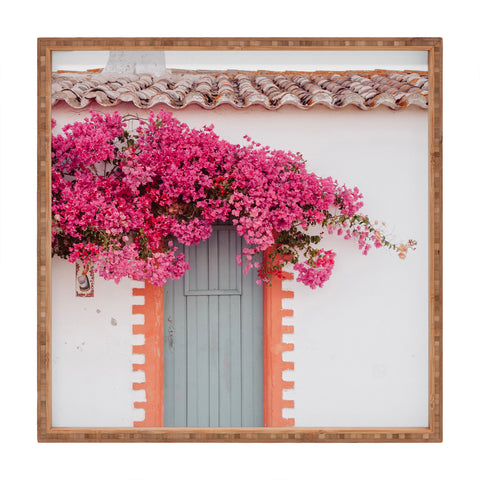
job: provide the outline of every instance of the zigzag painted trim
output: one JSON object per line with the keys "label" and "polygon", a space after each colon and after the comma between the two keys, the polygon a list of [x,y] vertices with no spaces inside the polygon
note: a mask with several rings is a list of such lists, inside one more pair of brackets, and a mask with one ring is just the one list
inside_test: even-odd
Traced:
{"label": "zigzag painted trim", "polygon": [[145,409],[145,417],[143,421],[134,421],[134,427],[161,427],[164,423],[164,366],[163,343],[164,321],[164,296],[163,287],[157,287],[145,281],[145,288],[133,288],[132,292],[133,296],[144,296],[145,300],[144,305],[132,305],[132,314],[144,314],[144,323],[132,325],[133,334],[143,334],[146,342],[142,345],[133,345],[132,353],[144,355],[145,359],[143,364],[133,364],[133,371],[143,371],[145,375],[145,381],[141,383],[133,383],[133,390],[145,390],[146,401],[142,402],[134,402],[134,408]]}
{"label": "zigzag painted trim", "polygon": [[[270,286],[264,285],[264,331],[263,335],[264,355],[264,426],[272,427],[295,426],[294,418],[283,418],[283,408],[294,408],[294,400],[283,400],[283,390],[294,388],[294,381],[283,381],[283,371],[294,369],[294,362],[283,361],[283,352],[294,350],[294,344],[283,342],[283,334],[291,334],[295,331],[293,325],[283,325],[283,318],[293,316],[293,310],[282,308],[282,299],[293,298],[294,292],[283,290],[283,279],[274,276]],[[146,361],[142,364],[133,364],[133,371],[143,371],[145,375],[145,383],[133,383],[133,390],[145,390],[145,402],[134,402],[134,407],[145,410],[145,420],[133,422],[135,427],[164,427],[164,355],[163,351],[164,329],[164,296],[163,287],[156,287],[146,282],[144,288],[134,288],[132,292],[133,296],[144,296],[145,300],[144,305],[132,305],[132,314],[144,314],[144,324],[133,325],[133,334],[144,334],[145,344],[132,346],[133,354],[143,354]],[[293,274],[284,272],[283,277],[287,280],[293,279]]]}
{"label": "zigzag painted trim", "polygon": [[[292,334],[294,330],[294,325],[283,325],[283,318],[293,316],[293,310],[282,308],[282,299],[287,298],[294,298],[294,292],[283,290],[283,279],[273,277],[270,286],[264,285],[264,395],[264,427],[273,427],[294,426],[296,421],[292,418],[283,418],[283,408],[294,408],[294,400],[283,400],[283,390],[294,388],[294,381],[283,381],[283,371],[294,369],[294,362],[283,361],[283,352],[294,350],[294,343],[283,343],[283,334]],[[293,280],[293,273],[282,272],[285,280]]]}

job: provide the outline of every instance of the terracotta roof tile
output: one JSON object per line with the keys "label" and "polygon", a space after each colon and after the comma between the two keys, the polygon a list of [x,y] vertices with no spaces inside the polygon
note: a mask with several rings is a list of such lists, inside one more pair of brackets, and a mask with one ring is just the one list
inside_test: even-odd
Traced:
{"label": "terracotta roof tile", "polygon": [[292,72],[204,71],[174,71],[157,77],[146,74],[110,74],[93,72],[79,73],[70,72],[54,73],[52,77],[52,105],[64,101],[73,108],[84,108],[94,101],[101,106],[115,106],[121,103],[131,103],[140,108],[150,108],[157,104],[179,109],[195,104],[209,110],[224,104],[240,109],[259,104],[268,110],[275,110],[285,105],[292,105],[301,109],[308,109],[318,105],[338,110],[352,104],[362,110],[370,110],[382,105],[395,110],[415,105],[423,109],[428,108],[428,74],[424,72],[375,70],[370,71],[322,72]]}

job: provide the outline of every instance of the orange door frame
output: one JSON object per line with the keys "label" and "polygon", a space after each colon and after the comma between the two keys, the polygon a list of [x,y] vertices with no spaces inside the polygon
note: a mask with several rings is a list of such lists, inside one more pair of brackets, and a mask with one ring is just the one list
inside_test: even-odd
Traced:
{"label": "orange door frame", "polygon": [[[283,334],[291,334],[294,330],[293,325],[283,325],[283,318],[293,316],[293,310],[283,309],[282,302],[283,298],[293,298],[293,292],[283,290],[283,279],[273,276],[271,285],[263,284],[263,415],[264,427],[274,427],[295,426],[294,418],[283,418],[283,408],[294,408],[294,400],[283,400],[283,389],[294,389],[294,382],[283,380],[283,371],[294,369],[294,362],[283,361],[283,352],[293,350],[295,344],[283,342]],[[145,390],[145,401],[134,403],[134,408],[145,409],[145,420],[133,422],[135,427],[164,427],[164,288],[145,282],[145,288],[133,288],[133,296],[144,296],[144,305],[132,305],[132,313],[144,315],[144,324],[133,324],[133,334],[142,334],[146,337],[144,345],[133,345],[133,353],[144,355],[144,363],[133,363],[133,371],[142,371],[145,377],[145,381],[133,383],[133,390]],[[285,280],[293,280],[293,274],[284,272],[283,276]]]}

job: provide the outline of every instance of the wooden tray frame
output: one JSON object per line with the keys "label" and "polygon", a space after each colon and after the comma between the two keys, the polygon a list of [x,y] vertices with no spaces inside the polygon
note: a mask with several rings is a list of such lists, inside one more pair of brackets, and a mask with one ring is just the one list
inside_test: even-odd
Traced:
{"label": "wooden tray frame", "polygon": [[[39,442],[442,442],[442,320],[442,255],[443,251],[442,234],[442,38],[38,38],[38,118],[37,263],[37,431]],[[429,334],[429,394],[428,427],[416,428],[152,428],[65,428],[51,427],[51,245],[50,172],[51,74],[52,52],[62,50],[317,50],[417,50],[428,51],[429,91]]]}

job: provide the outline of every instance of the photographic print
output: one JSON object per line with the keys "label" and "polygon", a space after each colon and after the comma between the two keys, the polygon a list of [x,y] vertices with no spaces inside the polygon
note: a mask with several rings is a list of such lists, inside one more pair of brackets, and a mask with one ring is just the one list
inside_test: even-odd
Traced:
{"label": "photographic print", "polygon": [[39,39],[39,441],[273,441],[281,442],[395,441],[437,442],[442,440],[441,361],[441,39],[109,39]]}

